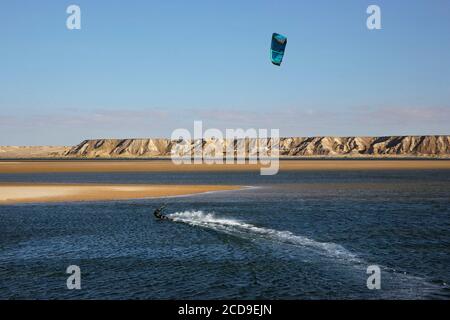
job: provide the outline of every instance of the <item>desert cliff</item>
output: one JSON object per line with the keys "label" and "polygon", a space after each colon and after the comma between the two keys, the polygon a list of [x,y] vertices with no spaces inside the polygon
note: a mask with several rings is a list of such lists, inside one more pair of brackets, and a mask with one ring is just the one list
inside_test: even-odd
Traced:
{"label": "desert cliff", "polygon": [[[314,137],[304,138],[298,137],[280,138],[280,156],[285,157],[414,157],[450,157],[450,136],[389,136],[385,137]],[[86,140],[64,153],[64,157],[87,158],[128,158],[165,157],[170,156],[172,147],[176,142],[168,139],[100,139],[98,140]],[[245,155],[253,154],[257,152],[258,139],[247,139],[243,140],[217,140],[189,141],[190,151],[202,145],[204,150],[211,150],[214,143],[218,143],[222,151],[231,148],[235,150],[241,145],[245,145]],[[270,140],[268,146],[270,151]],[[205,155],[210,155],[207,151]]]}
{"label": "desert cliff", "polygon": [[[294,137],[280,138],[279,156],[288,158],[315,157],[347,157],[351,158],[358,157],[391,157],[413,157],[450,158],[450,136],[446,135],[438,136],[397,136],[375,137]],[[46,146],[42,147],[16,147],[12,146],[0,147],[0,158],[127,158],[137,158],[170,157],[172,148],[178,141],[162,138],[150,139],[100,139],[86,140],[75,146],[71,147]],[[202,146],[206,157],[213,155],[212,150],[233,150],[236,156],[238,150],[244,150],[244,156],[258,155],[258,145],[263,140],[259,139],[239,139],[237,140],[201,140],[187,141],[187,154],[191,155]],[[266,144],[270,153],[271,141]],[[214,148],[215,144],[220,148]]]}

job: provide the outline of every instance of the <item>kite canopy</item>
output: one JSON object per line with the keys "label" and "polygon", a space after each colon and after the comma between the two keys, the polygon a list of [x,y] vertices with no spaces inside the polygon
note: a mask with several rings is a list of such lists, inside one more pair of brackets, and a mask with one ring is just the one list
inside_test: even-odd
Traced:
{"label": "kite canopy", "polygon": [[284,36],[276,33],[273,33],[272,37],[271,46],[270,57],[271,55],[271,62],[275,65],[280,66],[284,55],[285,49],[287,42],[287,37]]}

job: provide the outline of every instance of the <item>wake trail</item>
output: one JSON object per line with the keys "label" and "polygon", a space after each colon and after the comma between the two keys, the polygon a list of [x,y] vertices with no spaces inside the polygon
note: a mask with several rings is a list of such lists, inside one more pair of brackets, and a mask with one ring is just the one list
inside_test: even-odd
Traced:
{"label": "wake trail", "polygon": [[229,234],[240,236],[246,238],[250,238],[254,239],[255,237],[295,246],[310,250],[325,256],[339,259],[356,263],[361,261],[352,253],[339,244],[323,242],[319,242],[304,236],[297,235],[289,231],[281,231],[269,228],[259,227],[252,224],[229,218],[219,218],[211,213],[205,213],[201,211],[185,211],[183,212],[178,212],[168,215],[173,221],[180,222],[195,226],[211,229]]}
{"label": "wake trail", "polygon": [[[205,213],[201,211],[184,211],[167,215],[174,221],[209,229],[251,240],[262,239],[284,244],[288,244],[332,260],[350,265],[358,269],[365,274],[366,269],[369,264],[363,259],[352,253],[342,246],[338,244],[330,242],[320,242],[301,235],[297,235],[289,231],[281,231],[264,227],[260,227],[231,218],[221,218],[217,217],[212,213]],[[404,273],[393,272],[394,269],[379,265],[385,271],[392,277],[394,281],[400,285],[399,291],[406,291],[402,294],[409,297],[414,292],[419,296],[424,296],[431,291],[436,292],[443,288],[429,282],[422,278]]]}

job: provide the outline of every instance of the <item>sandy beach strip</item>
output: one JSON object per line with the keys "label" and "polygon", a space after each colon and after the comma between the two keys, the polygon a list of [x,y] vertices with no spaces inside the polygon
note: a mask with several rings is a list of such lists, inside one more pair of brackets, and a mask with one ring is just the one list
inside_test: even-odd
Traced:
{"label": "sandy beach strip", "polygon": [[80,201],[95,201],[118,200],[173,196],[188,195],[216,191],[236,190],[242,188],[239,186],[217,185],[135,185],[123,184],[55,184],[9,183],[0,183],[0,205],[4,204],[25,203]]}
{"label": "sandy beach strip", "polygon": [[[171,160],[121,160],[117,161],[113,160],[104,161],[100,160],[83,160],[77,161],[59,160],[53,161],[16,161],[12,162],[4,161],[0,161],[0,173],[46,173],[69,172],[175,172],[242,171],[256,171],[260,170],[261,164],[191,164],[175,165]],[[450,169],[450,160],[280,160],[280,171],[292,171],[333,170],[413,170],[436,169]]]}

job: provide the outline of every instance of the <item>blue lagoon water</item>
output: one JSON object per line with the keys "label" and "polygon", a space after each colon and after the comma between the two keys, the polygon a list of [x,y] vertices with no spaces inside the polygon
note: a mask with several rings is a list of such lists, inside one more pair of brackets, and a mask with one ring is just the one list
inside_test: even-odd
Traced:
{"label": "blue lagoon water", "polygon": [[[275,176],[261,176],[255,172],[217,173],[166,173],[0,174],[0,182],[131,183],[189,184],[236,184],[247,187],[242,190],[211,193],[181,197],[104,202],[0,205],[0,299],[302,299],[450,299],[450,170],[424,170],[419,171],[332,171],[282,172]],[[65,269],[70,265],[78,265],[81,269],[81,290],[67,290]],[[381,290],[369,290],[366,285],[368,265],[378,265],[381,269]],[[163,202],[168,202],[167,212],[176,222],[156,221],[151,212]]]}

